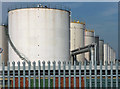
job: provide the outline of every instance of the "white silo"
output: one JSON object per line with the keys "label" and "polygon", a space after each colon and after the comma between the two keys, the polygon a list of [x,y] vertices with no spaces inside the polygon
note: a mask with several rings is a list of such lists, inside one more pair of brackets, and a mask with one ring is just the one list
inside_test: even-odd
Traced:
{"label": "white silo", "polygon": [[110,47],[110,64],[112,60],[112,47]]}
{"label": "white silo", "polygon": [[111,60],[114,64],[114,51],[112,47],[111,50]]}
{"label": "white silo", "polygon": [[99,60],[102,60],[102,64],[104,61],[104,40],[99,40]]}
{"label": "white silo", "polygon": [[5,65],[7,65],[8,55],[8,39],[7,41],[6,31],[4,31],[8,29],[4,26],[0,26],[0,48],[4,49],[3,50],[3,51],[0,55],[0,67],[2,63],[4,60]]}
{"label": "white silo", "polygon": [[113,62],[115,65],[116,54],[114,49],[113,52]]}
{"label": "white silo", "polygon": [[[84,42],[85,46],[89,45],[93,43],[95,43],[94,32],[94,30],[85,30],[85,44]],[[86,54],[85,52],[85,57],[88,62],[90,61],[89,55],[88,51]]]}
{"label": "white silo", "polygon": [[[20,55],[21,55],[29,61],[33,62],[34,61],[38,62],[38,60],[47,62],[48,61],[57,61],[55,62],[61,61],[61,62],[65,61],[69,61],[70,55],[70,12],[66,10],[55,9],[49,8],[43,8],[37,7],[35,8],[30,8],[18,9],[9,11],[9,33],[11,40],[18,51],[19,51]],[[9,60],[10,62],[14,61],[16,62],[18,61],[23,62],[19,56],[17,55],[9,43]]]}
{"label": "white silo", "polygon": [[104,44],[104,66],[106,61],[108,62],[108,44]]}
{"label": "white silo", "polygon": [[[71,45],[70,50],[72,51],[73,50],[84,46],[84,33],[85,27],[85,23],[82,23],[78,21],[77,22],[75,21],[73,22],[71,22],[70,27],[70,35],[71,33],[70,38],[71,42],[70,40]],[[77,55],[77,61],[80,62],[80,60],[83,64],[84,60],[84,54],[81,54]]]}
{"label": "white silo", "polygon": [[110,46],[108,44],[108,64],[110,64]]}

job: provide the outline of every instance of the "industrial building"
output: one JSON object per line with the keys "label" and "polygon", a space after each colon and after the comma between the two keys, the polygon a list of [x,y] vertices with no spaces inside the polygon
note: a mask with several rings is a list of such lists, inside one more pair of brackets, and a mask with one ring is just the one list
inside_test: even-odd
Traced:
{"label": "industrial building", "polygon": [[[48,61],[57,61],[55,62],[62,61],[67,61],[71,60],[72,62],[76,60],[76,61],[84,63],[84,59],[85,60],[89,63],[91,59],[91,56],[95,56],[96,53],[96,61],[98,65],[101,59],[104,65],[107,60],[109,65],[112,60],[115,64],[115,51],[111,48],[109,44],[104,43],[104,40],[101,40],[99,36],[96,36],[94,30],[87,30],[84,22],[82,22],[74,20],[70,22],[70,11],[66,10],[59,9],[49,8],[45,6],[38,5],[37,7],[33,8],[23,8],[10,10],[8,13],[8,26],[0,26],[0,39],[0,47],[4,50],[1,56],[0,64],[4,61],[6,64],[9,59],[9,62],[15,61],[17,63],[18,61],[22,62],[25,61],[28,63],[29,61],[33,62],[34,60],[38,62],[38,60],[47,62]],[[74,58],[70,58],[70,51],[87,46],[93,44],[94,42],[97,46],[96,47],[96,52],[93,48],[92,54],[88,53],[90,52],[85,52],[81,53]],[[92,60],[94,65],[94,60]]]}
{"label": "industrial building", "polygon": [[[87,29],[85,22],[80,21],[76,20],[71,21],[71,11],[66,9],[49,8],[48,6],[44,6],[40,4],[35,7],[25,8],[15,8],[8,11],[8,26],[4,25],[0,26],[0,48],[3,49],[0,53],[1,57],[0,58],[0,65],[4,66],[0,69],[4,71],[1,72],[3,87],[4,87],[7,80],[7,85],[13,87],[17,86],[26,87],[41,86],[45,87],[46,85],[50,87],[51,86],[58,87],[62,86],[73,87],[81,87],[92,86],[92,84],[86,85],[89,81],[92,81],[92,76],[94,72],[95,85],[94,83],[93,86],[96,87],[97,85],[97,79],[100,79],[99,86],[102,80],[111,79],[107,75],[107,67],[108,69],[108,75],[113,76],[111,69],[113,66],[113,70],[116,70],[116,80],[120,76],[117,74],[120,67],[116,67],[115,64],[116,54],[113,48],[102,40],[101,37],[95,35],[95,31]],[[90,77],[86,77],[89,73]],[[96,77],[100,74],[100,78]],[[41,67],[40,61],[43,65]],[[102,72],[104,75],[105,77],[102,76]],[[37,85],[35,84],[37,80]],[[102,84],[104,85],[105,81]],[[111,64],[112,62],[113,60],[113,64]],[[41,82],[43,83],[38,83]]]}

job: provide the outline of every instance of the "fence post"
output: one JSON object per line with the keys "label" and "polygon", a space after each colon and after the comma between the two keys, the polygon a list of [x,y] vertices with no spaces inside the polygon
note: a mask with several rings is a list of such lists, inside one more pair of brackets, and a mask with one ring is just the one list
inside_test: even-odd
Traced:
{"label": "fence post", "polygon": [[113,61],[111,61],[111,87],[113,87]]}
{"label": "fence post", "polygon": [[13,86],[15,89],[15,62],[14,61],[12,62],[13,66]]}
{"label": "fence post", "polygon": [[20,87],[20,62],[17,62],[18,66],[18,87]]}
{"label": "fence post", "polygon": [[76,87],[76,61],[74,61],[74,87]]}
{"label": "fence post", "polygon": [[81,89],[81,62],[79,62],[79,86]]}
{"label": "fence post", "polygon": [[86,87],[86,59],[84,62],[84,87]]}
{"label": "fence post", "polygon": [[100,87],[102,87],[102,60],[100,60]]}
{"label": "fence post", "polygon": [[54,60],[53,65],[53,82],[54,80],[53,85],[54,89],[55,87],[55,71],[56,69],[55,68],[56,64],[55,66],[56,62]]}
{"label": "fence post", "polygon": [[107,87],[107,61],[105,61],[105,87]]}
{"label": "fence post", "polygon": [[63,65],[64,70],[63,68],[64,78],[64,87],[66,87],[66,76],[65,72],[66,68],[66,62],[64,60]]}
{"label": "fence post", "polygon": [[36,87],[36,62],[34,60],[33,65],[34,76],[34,87]]}
{"label": "fence post", "polygon": [[92,63],[90,59],[89,69],[90,67],[90,76],[89,74],[90,78],[90,81],[89,79],[90,85],[89,85],[91,89],[92,85],[92,78],[91,74],[92,76],[91,70],[92,72]]}
{"label": "fence post", "polygon": [[41,62],[43,63],[43,88],[45,88],[45,61]]}
{"label": "fence post", "polygon": [[58,69],[59,75],[59,82],[58,80],[59,84],[59,89],[61,86],[61,62],[59,61],[58,63],[59,67],[59,71]]}
{"label": "fence post", "polygon": [[97,86],[97,62],[95,62],[95,89]]}
{"label": "fence post", "polygon": [[71,86],[71,62],[69,60],[69,89]]}
{"label": "fence post", "polygon": [[50,73],[50,61],[48,61],[48,87],[50,87],[50,78],[51,80]]}
{"label": "fence post", "polygon": [[40,72],[41,68],[40,61],[39,59],[38,64],[39,67],[38,71],[39,83],[39,87],[41,87],[41,83]]}
{"label": "fence post", "polygon": [[10,62],[8,60],[7,64],[8,76],[8,87],[10,87]]}
{"label": "fence post", "polygon": [[116,86],[118,89],[118,59],[116,62]]}
{"label": "fence post", "polygon": [[2,70],[3,70],[2,74],[3,80],[3,88],[5,88],[5,75],[4,77],[5,73],[5,64],[3,60],[2,66]]}
{"label": "fence post", "polygon": [[29,87],[31,87],[31,62],[29,61],[28,65],[29,77],[28,76],[29,80]]}
{"label": "fence post", "polygon": [[23,62],[23,86],[25,89],[25,69],[26,71],[25,66],[25,62]]}

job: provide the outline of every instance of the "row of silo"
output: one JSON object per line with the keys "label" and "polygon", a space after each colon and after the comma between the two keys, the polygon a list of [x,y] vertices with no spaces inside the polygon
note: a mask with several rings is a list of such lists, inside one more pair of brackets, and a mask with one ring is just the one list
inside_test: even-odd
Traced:
{"label": "row of silo", "polygon": [[111,63],[111,60],[115,65],[116,54],[112,47],[111,48],[109,44],[104,44],[104,66],[106,61],[108,65],[109,64]]}
{"label": "row of silo", "polygon": [[[97,50],[97,61],[99,64],[99,60],[103,60],[103,54],[104,54],[103,50],[104,50],[103,46],[104,42],[103,41],[98,39],[99,37],[95,39],[95,35],[94,30],[86,30],[84,22],[76,21],[74,21],[70,23],[70,11],[66,10],[51,8],[37,7],[35,8],[24,8],[12,10],[11,9],[8,13],[8,36],[10,41],[11,39],[11,43],[8,44],[8,43],[5,32],[4,27],[0,28],[1,33],[0,46],[4,49],[3,54],[2,52],[2,59],[4,59],[6,63],[7,61],[7,56],[8,53],[9,53],[9,61],[11,62],[15,61],[17,63],[18,61],[23,62],[24,60],[28,62],[29,61],[33,62],[34,61],[38,62],[38,60],[47,62],[48,61],[57,61],[55,62],[62,61],[69,61],[70,57],[70,50],[72,50],[89,45],[93,43],[97,43],[97,48],[100,50]],[[89,63],[90,59],[90,56],[88,52],[86,53],[77,55],[77,62],[81,61],[83,63],[86,59]],[[9,48],[9,51],[7,54],[7,51]],[[114,53],[114,51],[112,52],[110,53]]]}
{"label": "row of silo", "polygon": [[[71,41],[70,39],[71,47],[70,45],[71,48],[70,49],[71,51],[82,47],[86,46],[95,42],[94,37],[94,31],[92,30],[87,30],[85,27],[85,23],[78,21],[72,21],[70,25],[71,25],[70,30],[70,37]],[[86,53],[84,55],[84,53],[77,55],[76,59],[78,62],[82,62],[83,64],[84,60],[87,60],[89,63],[90,59],[89,57],[90,57],[88,52]]]}
{"label": "row of silo", "polygon": [[[94,30],[87,30],[86,28],[84,36],[85,40],[84,42],[85,46],[89,45],[95,42],[94,35]],[[90,59],[90,56],[88,52],[86,53],[85,54],[85,58],[89,63]]]}
{"label": "row of silo", "polygon": [[[73,21],[72,23],[71,21],[70,28],[70,37],[71,41],[70,39],[71,47],[70,51],[71,49],[71,51],[78,48],[83,47],[84,47],[84,36],[85,24],[78,21],[77,22]],[[81,61],[83,64],[84,58],[84,54],[79,54],[79,56],[78,54],[76,58],[79,63]]]}
{"label": "row of silo", "polygon": [[[97,47],[96,53],[96,62],[99,66],[100,62],[101,59],[103,65],[104,64],[105,64],[106,59],[109,65],[111,61],[112,60],[115,64],[115,52],[108,44],[104,44],[104,40],[100,39],[100,37],[99,36],[95,36],[94,30],[87,30],[85,27],[85,23],[84,25],[82,24],[78,21],[74,21],[72,22],[71,23],[71,27],[70,31],[71,35],[70,38],[71,36],[71,51],[75,49],[89,45],[93,43],[96,43]],[[91,60],[89,53],[90,52],[85,52],[87,53],[77,55],[76,59],[78,60],[76,61],[81,61],[83,64],[84,60],[88,60],[86,61],[90,62],[90,58]],[[92,60],[94,64],[95,60],[94,60]],[[95,54],[94,50],[93,51]],[[93,55],[94,56],[95,58],[95,55]]]}

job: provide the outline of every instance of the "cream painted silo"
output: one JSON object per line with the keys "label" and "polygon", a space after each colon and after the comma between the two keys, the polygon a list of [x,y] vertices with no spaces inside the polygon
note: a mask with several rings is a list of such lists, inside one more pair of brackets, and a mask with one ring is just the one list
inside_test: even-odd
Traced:
{"label": "cream painted silo", "polygon": [[108,62],[108,44],[104,44],[104,66],[106,61]]}
{"label": "cream painted silo", "polygon": [[6,34],[6,31],[4,30],[7,30],[7,27],[3,26],[0,26],[0,48],[4,49],[3,50],[3,51],[0,55],[0,65],[1,67],[3,60],[5,64],[6,65],[7,65],[8,57],[8,42]]}
{"label": "cream painted silo", "polygon": [[99,40],[99,60],[102,60],[102,63],[104,63],[104,40]]}
{"label": "cream painted silo", "polygon": [[[89,45],[93,43],[95,43],[94,32],[93,30],[85,30],[85,44],[84,42],[85,46]],[[85,57],[88,62],[90,61],[89,55],[88,51],[86,54],[85,52]]]}
{"label": "cream painted silo", "polygon": [[116,54],[114,49],[113,52],[113,62],[115,65]]}
{"label": "cream painted silo", "polygon": [[[29,61],[33,62],[34,61],[38,62],[38,60],[47,62],[49,61],[53,62],[54,61],[58,62],[59,61],[63,62],[64,61],[69,61],[70,55],[70,12],[66,10],[55,9],[49,8],[43,8],[38,7],[34,8],[30,8],[18,9],[9,11],[9,33],[11,40],[18,51],[19,51],[20,55],[21,55]],[[14,61],[16,62],[18,61],[23,62],[15,52],[9,43],[9,60],[10,62]]]}
{"label": "cream painted silo", "polygon": [[[84,47],[84,36],[85,24],[78,21],[77,22],[73,21],[75,22],[71,22],[70,27],[70,35],[71,33],[70,37],[71,41],[70,40],[71,46],[70,51],[71,49],[71,51],[78,48],[83,47]],[[80,60],[83,64],[84,60],[84,54],[81,54],[77,55],[77,61],[80,62]]]}
{"label": "cream painted silo", "polygon": [[109,52],[110,56],[110,64],[112,60],[112,47],[110,47],[110,54]]}
{"label": "cream painted silo", "polygon": [[110,46],[108,44],[108,64],[110,64]]}

